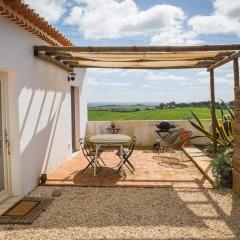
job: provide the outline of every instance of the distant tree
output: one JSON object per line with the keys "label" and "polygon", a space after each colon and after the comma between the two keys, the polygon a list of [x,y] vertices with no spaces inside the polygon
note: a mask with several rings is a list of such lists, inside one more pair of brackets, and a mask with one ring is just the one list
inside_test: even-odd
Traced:
{"label": "distant tree", "polygon": [[160,109],[163,109],[165,105],[164,103],[160,103],[159,106]]}

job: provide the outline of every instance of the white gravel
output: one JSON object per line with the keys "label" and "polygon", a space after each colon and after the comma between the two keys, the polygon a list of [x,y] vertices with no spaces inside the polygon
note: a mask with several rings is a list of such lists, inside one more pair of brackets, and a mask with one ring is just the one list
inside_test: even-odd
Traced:
{"label": "white gravel", "polygon": [[0,225],[0,239],[25,240],[33,240],[38,239],[51,240],[56,239],[60,240],[71,239],[145,239],[173,239],[177,240],[184,239],[240,239],[240,198],[233,196],[230,190],[195,189],[153,188],[114,188],[72,187],[38,187],[29,195],[37,197],[50,197],[53,189],[62,189],[62,195],[56,198],[50,207],[31,225],[26,226],[22,225]]}

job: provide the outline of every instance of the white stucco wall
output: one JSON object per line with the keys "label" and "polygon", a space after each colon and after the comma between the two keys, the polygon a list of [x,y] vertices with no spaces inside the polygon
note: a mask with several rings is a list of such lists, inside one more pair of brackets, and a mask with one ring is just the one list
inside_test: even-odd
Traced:
{"label": "white stucco wall", "polygon": [[33,45],[46,45],[46,43],[29,33],[18,27],[13,23],[6,19],[0,16],[0,71],[7,74],[9,110],[9,125],[11,146],[12,190],[13,195],[22,195],[27,193],[35,187],[42,172],[50,172],[72,156],[71,135],[71,101],[70,88],[71,84],[78,87],[80,112],[79,110],[79,120],[81,123],[79,126],[79,134],[84,136],[87,118],[87,108],[85,96],[85,90],[86,85],[84,82],[85,70],[81,69],[77,71],[76,81],[70,83],[67,81],[68,73],[60,68],[33,56]]}
{"label": "white stucco wall", "polygon": [[[153,146],[153,145],[159,137],[158,136],[154,131],[158,129],[154,126],[160,122],[160,120],[156,121],[157,120],[129,120],[127,121],[114,121],[116,125],[116,126],[120,128],[120,133],[125,134],[131,136],[136,136],[137,138],[137,143],[136,141],[137,146]],[[104,130],[105,128],[110,126],[111,122],[109,121],[89,121],[87,125],[87,135],[92,136],[90,135],[99,134],[99,130],[101,126]],[[201,133],[191,126],[191,124],[186,120],[168,120],[172,123],[178,127],[176,128],[184,128],[185,130],[189,130],[193,132],[193,136],[197,136],[201,135]],[[196,143],[200,144],[205,143],[210,141],[208,139],[204,137],[205,138],[198,138],[191,141],[194,143]],[[202,122],[205,127],[208,128],[209,124],[212,121],[208,120],[203,120]]]}

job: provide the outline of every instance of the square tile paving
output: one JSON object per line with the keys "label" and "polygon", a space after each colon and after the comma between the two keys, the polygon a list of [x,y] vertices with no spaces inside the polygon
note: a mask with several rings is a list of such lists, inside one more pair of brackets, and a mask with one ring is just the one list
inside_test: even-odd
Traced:
{"label": "square tile paving", "polygon": [[133,153],[130,159],[136,170],[133,175],[125,166],[123,175],[116,173],[116,166],[120,161],[116,154],[116,149],[109,149],[101,155],[107,166],[103,166],[98,176],[93,177],[93,168],[91,167],[84,171],[83,171],[88,162],[81,153],[78,154],[70,160],[48,175],[48,179],[45,185],[64,185],[87,186],[107,186],[112,187],[116,186],[127,187],[180,187],[203,188],[213,188],[209,181],[205,178],[195,165],[184,153],[179,151],[170,156],[170,154],[166,154],[166,156],[163,160],[157,156],[157,151],[151,149],[141,148],[137,148]]}

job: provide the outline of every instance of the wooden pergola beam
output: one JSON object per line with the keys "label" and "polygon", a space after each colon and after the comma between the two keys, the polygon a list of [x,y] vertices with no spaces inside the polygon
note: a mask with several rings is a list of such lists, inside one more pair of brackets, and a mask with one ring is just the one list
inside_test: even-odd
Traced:
{"label": "wooden pergola beam", "polygon": [[[75,61],[86,60],[90,61],[91,59],[87,57],[76,57],[67,55],[63,55],[59,54],[60,55],[56,55],[56,59],[61,60],[71,60]],[[194,59],[188,58],[182,58],[181,60],[177,59],[177,61],[178,61],[185,60],[183,61],[194,60],[202,61],[206,60],[213,61],[215,62],[220,60],[224,58],[222,57],[218,57],[218,56],[216,57],[206,57],[192,58]],[[176,61],[176,59],[165,59],[163,60],[148,60],[151,61]],[[117,62],[132,61],[137,61],[135,60],[128,60],[127,58],[125,59],[121,59]],[[91,61],[97,61],[95,62],[99,61],[103,61],[101,60],[93,60]],[[109,61],[106,57],[106,60],[104,61]],[[144,57],[142,60],[143,61],[145,61]]]}
{"label": "wooden pergola beam", "polygon": [[50,56],[54,56],[59,57],[57,56],[61,57],[65,57],[63,56],[68,57],[70,56],[71,58],[71,54],[70,53],[60,52],[46,52],[45,54]]}
{"label": "wooden pergola beam", "polygon": [[222,60],[219,60],[221,61],[215,63],[209,67],[208,67],[207,71],[209,71],[219,67],[239,57],[240,57],[240,51],[234,53],[233,54],[228,57],[227,57]]}
{"label": "wooden pergola beam", "polygon": [[80,52],[175,52],[186,51],[184,52],[193,51],[213,51],[236,50],[240,50],[240,44],[231,44],[227,45],[213,45],[191,46],[116,46],[118,47],[112,46],[100,46],[102,47],[94,46],[89,47],[69,46],[60,47],[42,46],[35,46],[34,49],[36,51],[53,51],[51,52],[58,51]]}
{"label": "wooden pergola beam", "polygon": [[101,68],[118,69],[149,69],[153,70],[170,69],[188,69],[205,68],[209,66],[210,65],[200,65],[190,66],[192,67],[188,66],[180,66],[170,67],[172,66],[164,67],[110,67],[94,66],[90,66],[75,64],[77,65],[73,64],[69,64],[70,67],[75,68]]}
{"label": "wooden pergola beam", "polygon": [[70,65],[78,65],[78,62],[76,61],[63,61],[64,64],[68,65],[72,64]]}
{"label": "wooden pergola beam", "polygon": [[74,71],[73,68],[72,68],[61,62],[57,60],[56,59],[39,52],[34,52],[34,56],[38,57],[44,60],[56,65],[61,68],[65,70],[65,71],[72,72]]}
{"label": "wooden pergola beam", "polygon": [[[120,57],[126,54],[129,56],[135,55],[138,54],[145,54],[145,51],[144,53],[140,52],[102,52],[98,51],[100,52],[78,52],[86,56],[87,56],[102,57],[101,55],[103,55],[106,57],[110,57],[114,55],[114,57],[120,56]],[[163,52],[158,51],[156,52],[152,52],[146,53],[150,56],[158,56],[161,54],[165,55],[166,54],[174,56],[176,54],[190,54],[190,56],[193,52],[195,54],[197,53],[201,54],[203,52],[201,51],[191,51],[183,52],[185,51],[177,52]],[[56,56],[60,55],[60,56],[64,55],[73,57],[71,52],[65,51],[56,50],[54,51],[41,51],[39,52],[44,52],[48,55],[52,55]],[[229,56],[236,52],[237,51],[210,51],[212,52],[218,52],[218,53],[215,57],[215,58],[220,60],[225,57]],[[210,52],[209,51],[205,51],[208,52]]]}

